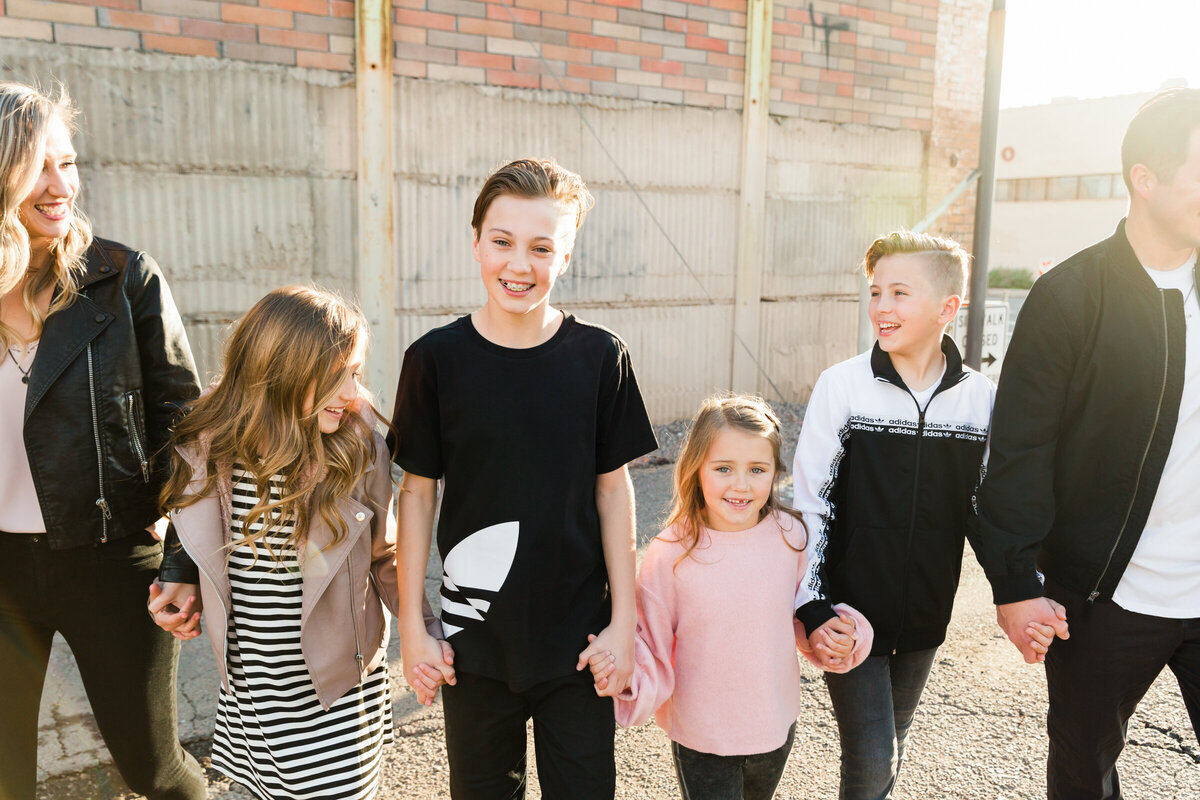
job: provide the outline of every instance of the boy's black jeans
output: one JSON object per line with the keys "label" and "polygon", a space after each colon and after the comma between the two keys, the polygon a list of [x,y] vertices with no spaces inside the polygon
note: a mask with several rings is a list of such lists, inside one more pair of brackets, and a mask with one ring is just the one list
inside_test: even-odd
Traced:
{"label": "boy's black jeans", "polygon": [[722,756],[694,750],[672,741],[672,754],[683,800],[771,800],[783,774],[793,744],[796,724],[792,723],[784,745],[767,753],[739,756]]}
{"label": "boy's black jeans", "polygon": [[0,532],[0,737],[0,799],[31,800],[35,795],[39,705],[54,632],[62,633],[74,655],[100,731],[124,779],[134,791],[154,800],[203,800],[206,796],[205,781],[198,763],[178,743],[176,708],[177,641],[154,624],[147,612],[148,587],[156,575],[163,547],[145,531],[107,543],[59,551],[50,550],[44,535]]}
{"label": "boy's black jeans", "polygon": [[1053,641],[1045,660],[1049,699],[1048,731],[1050,742],[1047,775],[1049,800],[1119,800],[1123,797],[1115,764],[1126,742],[1128,722],[1143,696],[1164,668],[1169,667],[1176,676],[1194,731],[1200,730],[1200,619],[1170,619],[1129,612],[1110,600],[1099,600],[1089,605],[1083,597],[1046,581],[1046,595],[1066,606],[1070,639]]}
{"label": "boy's black jeans", "polygon": [[516,800],[525,796],[527,748],[526,723],[532,716],[539,785],[544,800],[612,800],[615,793],[614,733],[615,723],[612,698],[597,696],[589,669],[547,681],[521,693],[512,692],[503,681],[459,671],[455,685],[442,687],[451,798],[455,800]]}

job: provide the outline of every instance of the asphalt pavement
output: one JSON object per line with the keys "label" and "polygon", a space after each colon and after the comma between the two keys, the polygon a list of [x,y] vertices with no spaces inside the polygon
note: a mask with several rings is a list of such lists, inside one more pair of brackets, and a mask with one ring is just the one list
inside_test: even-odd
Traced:
{"label": "asphalt pavement", "polygon": [[[1026,665],[996,626],[987,583],[968,549],[951,628],[937,660],[910,735],[908,752],[896,793],[897,800],[1012,800],[1044,797],[1046,692],[1042,667]],[[1195,800],[1200,797],[1200,751],[1173,676],[1166,671],[1149,691],[1131,722],[1129,741],[1119,763],[1123,793],[1132,800]],[[386,752],[379,800],[429,800],[449,797],[440,702],[429,708],[420,707],[394,668],[393,693],[397,735],[395,745]],[[833,800],[838,794],[838,737],[820,672],[802,661],[802,705],[795,742],[777,797]],[[617,732],[618,799],[627,800],[662,800],[679,797],[666,738],[653,724]],[[132,800],[111,767],[96,767],[84,772],[50,780],[39,785],[38,800]],[[670,496],[671,465],[639,467],[632,471],[639,505],[639,550],[655,535]],[[209,800],[246,800],[253,796],[209,769]],[[540,798],[531,741],[529,798]],[[203,738],[187,745],[199,758],[206,760],[210,742]],[[430,568],[430,587],[435,587],[440,564]],[[394,640],[391,655],[398,665],[399,653]],[[730,675],[732,692],[740,676]]]}

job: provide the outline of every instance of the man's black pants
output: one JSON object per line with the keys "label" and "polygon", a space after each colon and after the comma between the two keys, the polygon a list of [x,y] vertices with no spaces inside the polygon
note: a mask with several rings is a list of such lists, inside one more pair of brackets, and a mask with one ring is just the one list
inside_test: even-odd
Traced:
{"label": "man's black pants", "polygon": [[1200,618],[1180,620],[1144,615],[1124,610],[1111,600],[1087,603],[1084,597],[1047,582],[1046,595],[1066,606],[1070,638],[1052,643],[1045,661],[1049,695],[1048,731],[1050,742],[1047,776],[1049,800],[1120,800],[1122,796],[1115,763],[1125,744],[1128,722],[1138,704],[1164,667],[1169,667],[1176,676],[1195,733],[1200,727]]}

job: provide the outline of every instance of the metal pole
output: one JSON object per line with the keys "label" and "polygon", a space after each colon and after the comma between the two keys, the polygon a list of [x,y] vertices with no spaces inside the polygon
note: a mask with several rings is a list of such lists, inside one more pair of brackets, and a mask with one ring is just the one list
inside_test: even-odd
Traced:
{"label": "metal pole", "polygon": [[372,344],[368,368],[368,383],[384,411],[390,409],[389,396],[395,385],[386,383],[390,376],[393,381],[399,362],[399,338],[396,311],[396,290],[394,230],[393,128],[391,4],[382,0],[356,0],[355,5],[356,33],[355,53],[357,120],[357,259],[356,286],[359,302],[372,331]]}
{"label": "metal pole", "polygon": [[740,244],[736,275],[731,379],[733,389],[740,391],[754,391],[758,389],[761,294],[763,263],[767,152],[768,146],[773,0],[747,0],[745,83],[739,216],[740,228]]}
{"label": "metal pole", "polygon": [[995,179],[995,161],[997,142],[998,111],[1004,36],[1005,0],[994,0],[993,9],[989,16],[988,41],[979,156],[980,178],[978,184],[974,219],[973,264],[970,283],[965,362],[974,369],[981,369],[982,337],[986,310],[988,265],[990,254],[990,228]]}

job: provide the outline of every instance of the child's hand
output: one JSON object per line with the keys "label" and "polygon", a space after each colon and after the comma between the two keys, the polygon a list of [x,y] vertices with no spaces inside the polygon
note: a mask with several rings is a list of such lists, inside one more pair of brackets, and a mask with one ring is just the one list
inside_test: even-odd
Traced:
{"label": "child's hand", "polygon": [[[615,656],[608,650],[594,652],[588,659],[588,665],[592,671],[595,688],[598,694],[608,686],[608,678],[615,670]],[[593,634],[588,634],[589,645],[598,638]]]}
{"label": "child's hand", "polygon": [[427,706],[431,706],[440,686],[444,684],[453,685],[456,681],[453,665],[454,656],[452,647],[444,640],[438,640],[427,634],[423,634],[401,641],[401,653],[403,672],[406,680],[415,693],[420,704]]}
{"label": "child's hand", "polygon": [[1053,627],[1049,625],[1041,624],[1031,620],[1026,628],[1026,632],[1030,639],[1030,646],[1034,653],[1042,655],[1046,654],[1050,645],[1053,641],[1055,637],[1055,631]]}
{"label": "child's hand", "polygon": [[[616,696],[627,688],[634,670],[634,633],[632,629],[625,633],[618,632],[611,624],[597,636],[589,635],[589,646],[580,653],[577,665],[577,671],[592,665],[593,657],[601,656],[597,663],[604,677],[597,677],[597,670],[593,668],[597,694],[601,696]],[[612,669],[605,670],[604,663],[610,655],[612,659]]]}
{"label": "child's hand", "polygon": [[857,642],[857,627],[852,618],[844,614],[832,618],[815,630],[809,637],[810,646],[822,662],[837,665],[851,654]]}
{"label": "child's hand", "polygon": [[198,585],[172,582],[162,583],[156,578],[149,588],[148,611],[156,624],[179,640],[189,640],[201,634],[202,603]]}

